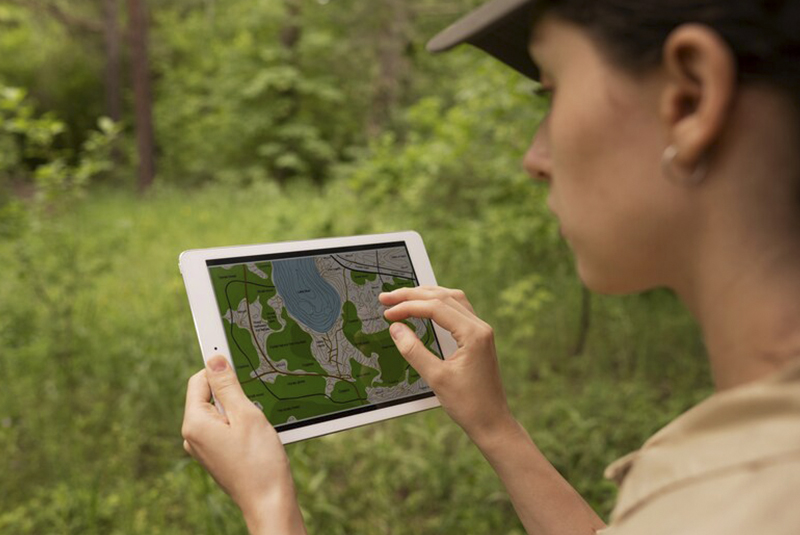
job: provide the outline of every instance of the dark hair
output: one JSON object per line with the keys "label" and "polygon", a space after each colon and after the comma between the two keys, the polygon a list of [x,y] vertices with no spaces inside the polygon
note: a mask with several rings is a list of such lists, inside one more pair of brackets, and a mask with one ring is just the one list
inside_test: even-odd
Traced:
{"label": "dark hair", "polygon": [[788,91],[796,104],[800,106],[800,0],[545,0],[535,7],[535,20],[545,14],[553,14],[582,27],[593,37],[612,62],[633,73],[642,73],[661,64],[663,44],[672,30],[685,23],[701,23],[714,29],[730,46],[736,58],[738,77],[741,82],[754,81],[764,82]]}

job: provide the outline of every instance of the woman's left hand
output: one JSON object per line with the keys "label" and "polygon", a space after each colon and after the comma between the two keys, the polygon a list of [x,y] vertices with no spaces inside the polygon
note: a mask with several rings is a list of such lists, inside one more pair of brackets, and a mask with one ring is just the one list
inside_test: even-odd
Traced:
{"label": "woman's left hand", "polygon": [[[296,496],[287,456],[275,430],[269,423],[262,412],[245,395],[232,368],[223,356],[214,356],[207,363],[207,367],[191,377],[188,384],[182,432],[185,450],[202,464],[242,510],[251,533],[271,533],[302,534],[306,533]],[[224,409],[224,415],[210,402],[212,393]]]}

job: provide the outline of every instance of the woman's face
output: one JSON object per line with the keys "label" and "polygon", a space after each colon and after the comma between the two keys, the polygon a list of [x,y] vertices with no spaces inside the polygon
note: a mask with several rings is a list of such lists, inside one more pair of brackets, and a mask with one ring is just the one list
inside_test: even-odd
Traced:
{"label": "woman's face", "polygon": [[691,222],[681,191],[662,176],[660,163],[663,151],[668,144],[667,130],[659,114],[659,105],[663,84],[662,76],[658,71],[643,77],[635,77],[610,64],[583,29],[553,17],[546,17],[536,26],[530,52],[541,71],[543,88],[552,90],[551,110],[539,129],[524,159],[525,168],[533,176],[547,181],[550,186],[548,205],[559,220],[562,232],[575,253],[579,274],[588,287],[603,293],[627,293],[670,284]]}

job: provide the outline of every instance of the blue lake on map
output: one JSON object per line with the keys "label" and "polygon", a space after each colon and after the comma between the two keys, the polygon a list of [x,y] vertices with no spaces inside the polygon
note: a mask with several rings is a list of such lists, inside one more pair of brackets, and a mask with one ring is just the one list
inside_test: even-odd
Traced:
{"label": "blue lake on map", "polygon": [[319,333],[325,333],[330,330],[341,314],[342,306],[341,299],[335,288],[322,278],[317,269],[313,258],[301,258],[286,260],[277,260],[272,262],[273,271],[272,278],[278,292],[283,299],[286,307],[293,317],[312,330]]}

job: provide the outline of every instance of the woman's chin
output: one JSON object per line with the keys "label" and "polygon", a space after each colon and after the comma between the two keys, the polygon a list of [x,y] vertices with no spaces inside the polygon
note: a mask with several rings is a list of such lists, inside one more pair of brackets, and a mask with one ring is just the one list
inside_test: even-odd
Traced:
{"label": "woman's chin", "polygon": [[576,262],[576,270],[579,278],[586,287],[593,292],[604,295],[626,295],[641,292],[651,289],[649,285],[642,284],[621,269],[616,269],[606,266],[602,269],[579,259]]}

